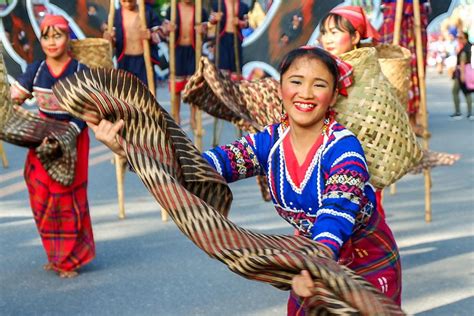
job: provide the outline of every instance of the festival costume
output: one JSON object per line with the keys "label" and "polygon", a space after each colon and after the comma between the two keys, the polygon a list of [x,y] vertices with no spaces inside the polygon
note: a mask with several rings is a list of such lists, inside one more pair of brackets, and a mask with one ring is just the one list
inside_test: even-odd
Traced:
{"label": "festival costume", "polygon": [[[118,68],[123,69],[135,75],[143,82],[147,85],[147,76],[145,62],[143,54],[137,55],[126,55],[125,51],[127,43],[127,37],[123,22],[122,8],[117,9],[114,17],[115,39],[115,54],[117,58]],[[145,15],[147,28],[150,29],[156,28],[160,26],[161,22],[159,18],[150,8],[146,7]],[[158,48],[154,45],[150,45],[151,60],[153,64],[160,64],[158,54]]]}
{"label": "festival costume", "polygon": [[57,81],[87,67],[72,58],[64,67],[60,74],[54,76],[45,61],[36,62],[28,66],[26,72],[20,76],[12,86],[12,96],[24,101],[33,96],[37,99],[40,116],[71,124],[77,131],[77,161],[75,169],[75,177],[70,185],[64,185],[54,180],[45,169],[34,148],[30,148],[26,159],[24,175],[28,188],[31,206],[40,236],[49,261],[57,271],[71,271],[75,270],[91,261],[95,256],[95,247],[88,205],[87,192],[89,144],[88,130],[84,121],[74,118],[60,107],[57,99],[52,93],[52,87]]}
{"label": "festival costume", "polygon": [[[408,93],[409,99],[407,107],[407,114],[417,114],[419,110],[420,96],[420,90],[418,78],[416,51],[415,25],[412,0],[404,1],[402,22],[400,29],[400,41],[399,45],[408,49],[409,49],[412,55],[411,64],[411,76],[409,94]],[[383,22],[380,32],[382,36],[381,42],[386,43],[392,43],[395,25],[396,5],[396,0],[382,0],[383,8],[384,24]],[[423,55],[424,65],[426,65],[427,45],[427,39],[426,28],[428,24],[428,17],[429,13],[425,4],[430,2],[427,0],[421,0],[420,3],[421,33],[422,37]]]}
{"label": "festival costume", "polygon": [[[237,32],[237,38],[238,56],[236,56],[234,45],[234,33],[230,32],[226,32],[225,28],[228,15],[231,11],[231,8],[228,8],[224,0],[217,0],[221,2],[221,6],[223,15],[220,24],[219,42],[218,55],[219,62],[218,67],[221,70],[226,70],[233,74],[241,73],[242,63],[242,44],[243,38],[240,27]],[[249,11],[248,5],[240,1],[237,1],[238,7],[235,14],[240,20],[244,20],[245,16]],[[214,1],[212,9],[214,12],[218,12],[218,2]],[[240,69],[236,69],[236,59],[238,62]]]}
{"label": "festival costume", "polygon": [[[177,5],[176,26],[176,36],[178,40],[176,41],[175,52],[176,67],[175,72],[175,92],[178,93],[183,90],[190,76],[194,74],[196,65],[195,44],[195,40],[196,36],[194,27],[195,25],[195,6],[193,5],[192,21],[186,20],[182,17],[181,7],[182,5],[179,1]],[[181,28],[182,23],[191,23],[191,33],[192,45],[181,45],[180,42],[181,31],[182,27]],[[208,18],[207,12],[202,8],[201,19],[202,22],[206,22]],[[168,8],[166,19],[171,20],[171,8]]]}
{"label": "festival costume", "polygon": [[[297,229],[298,234],[325,244],[334,252],[336,260],[363,276],[383,293],[400,303],[401,285],[401,270],[398,250],[392,234],[385,221],[375,210],[375,192],[368,183],[369,176],[362,147],[356,137],[341,125],[334,121],[329,124],[328,132],[319,138],[310,150],[303,165],[299,166],[292,148],[289,132],[291,126],[285,129],[283,124],[277,124],[266,127],[264,131],[246,136],[231,144],[215,148],[203,153],[203,157],[229,182],[257,175],[267,175],[273,203],[279,215]],[[290,299],[290,304],[297,303]]]}
{"label": "festival costume", "polygon": [[[311,315],[323,314],[344,315],[350,314],[377,315],[404,315],[399,306],[363,279],[328,257],[328,247],[303,236],[269,235],[255,232],[239,227],[227,219],[233,196],[225,180],[206,161],[169,114],[159,105],[154,97],[139,80],[119,70],[93,69],[75,75],[66,81],[60,82],[53,88],[63,107],[76,116],[95,123],[106,117],[116,120],[123,119],[124,124],[119,141],[131,166],[160,205],[166,210],[179,229],[198,247],[212,258],[221,261],[233,272],[243,277],[270,284],[281,290],[290,290],[292,278],[306,268],[314,280],[315,289],[321,294],[305,300],[305,307]],[[128,91],[136,91],[131,95]]]}

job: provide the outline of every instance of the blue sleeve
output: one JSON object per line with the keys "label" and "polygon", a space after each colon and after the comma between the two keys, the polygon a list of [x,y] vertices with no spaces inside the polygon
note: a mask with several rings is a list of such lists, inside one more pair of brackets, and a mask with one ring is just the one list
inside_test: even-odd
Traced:
{"label": "blue sleeve", "polygon": [[362,208],[369,202],[367,197],[364,194],[364,190],[369,178],[368,170],[363,150],[358,139],[354,136],[349,136],[339,140],[334,146],[330,148],[323,158],[322,162],[325,181],[325,187],[322,197],[322,204],[319,208],[316,215],[316,222],[311,231],[311,236],[313,240],[323,243],[332,249],[337,258],[339,256],[340,248],[351,236],[355,223],[356,217]]}
{"label": "blue sleeve", "polygon": [[17,78],[17,82],[21,85],[21,87],[31,93],[33,89],[33,87],[34,79],[40,66],[42,62],[41,61],[37,61],[27,66],[26,71]]}
{"label": "blue sleeve", "polygon": [[271,136],[266,129],[265,131],[254,134],[250,134],[232,143],[209,150],[203,153],[203,157],[207,160],[214,169],[225,178],[228,183],[258,175],[262,175],[265,173],[267,161],[271,141]]}

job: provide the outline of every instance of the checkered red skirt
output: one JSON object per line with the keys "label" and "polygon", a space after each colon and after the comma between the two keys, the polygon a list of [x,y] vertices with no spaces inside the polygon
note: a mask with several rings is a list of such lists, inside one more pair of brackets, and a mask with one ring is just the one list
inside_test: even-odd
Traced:
{"label": "checkered red skirt", "polygon": [[30,203],[38,230],[49,262],[53,264],[53,268],[58,271],[71,271],[75,270],[91,261],[95,256],[95,247],[88,204],[87,194],[89,139],[87,127],[77,138],[77,162],[74,182],[69,186],[64,186],[55,181],[49,176],[36,155],[34,149],[30,149],[27,156],[24,174],[29,193]]}

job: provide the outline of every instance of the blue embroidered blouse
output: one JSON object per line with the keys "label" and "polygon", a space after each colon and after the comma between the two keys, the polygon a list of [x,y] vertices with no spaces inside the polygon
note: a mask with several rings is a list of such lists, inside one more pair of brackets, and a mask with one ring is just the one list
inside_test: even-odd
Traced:
{"label": "blue embroidered blouse", "polygon": [[229,182],[257,175],[267,175],[269,187],[274,205],[279,215],[296,228],[301,234],[330,247],[338,259],[342,246],[349,240],[353,231],[368,220],[373,211],[375,203],[375,194],[373,188],[368,184],[369,174],[363,150],[359,141],[351,132],[336,122],[332,122],[324,136],[323,142],[313,157],[300,184],[296,185],[285,159],[285,153],[283,149],[283,139],[288,136],[290,127],[285,129],[279,124],[268,126],[264,131],[246,136],[233,143],[215,148],[203,153],[203,157]]}

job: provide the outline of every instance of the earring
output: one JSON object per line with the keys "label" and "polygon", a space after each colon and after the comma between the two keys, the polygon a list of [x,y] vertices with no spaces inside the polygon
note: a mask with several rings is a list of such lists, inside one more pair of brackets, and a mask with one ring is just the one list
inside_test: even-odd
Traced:
{"label": "earring", "polygon": [[283,129],[284,129],[288,128],[289,124],[289,121],[288,114],[283,110],[280,117],[280,122]]}

